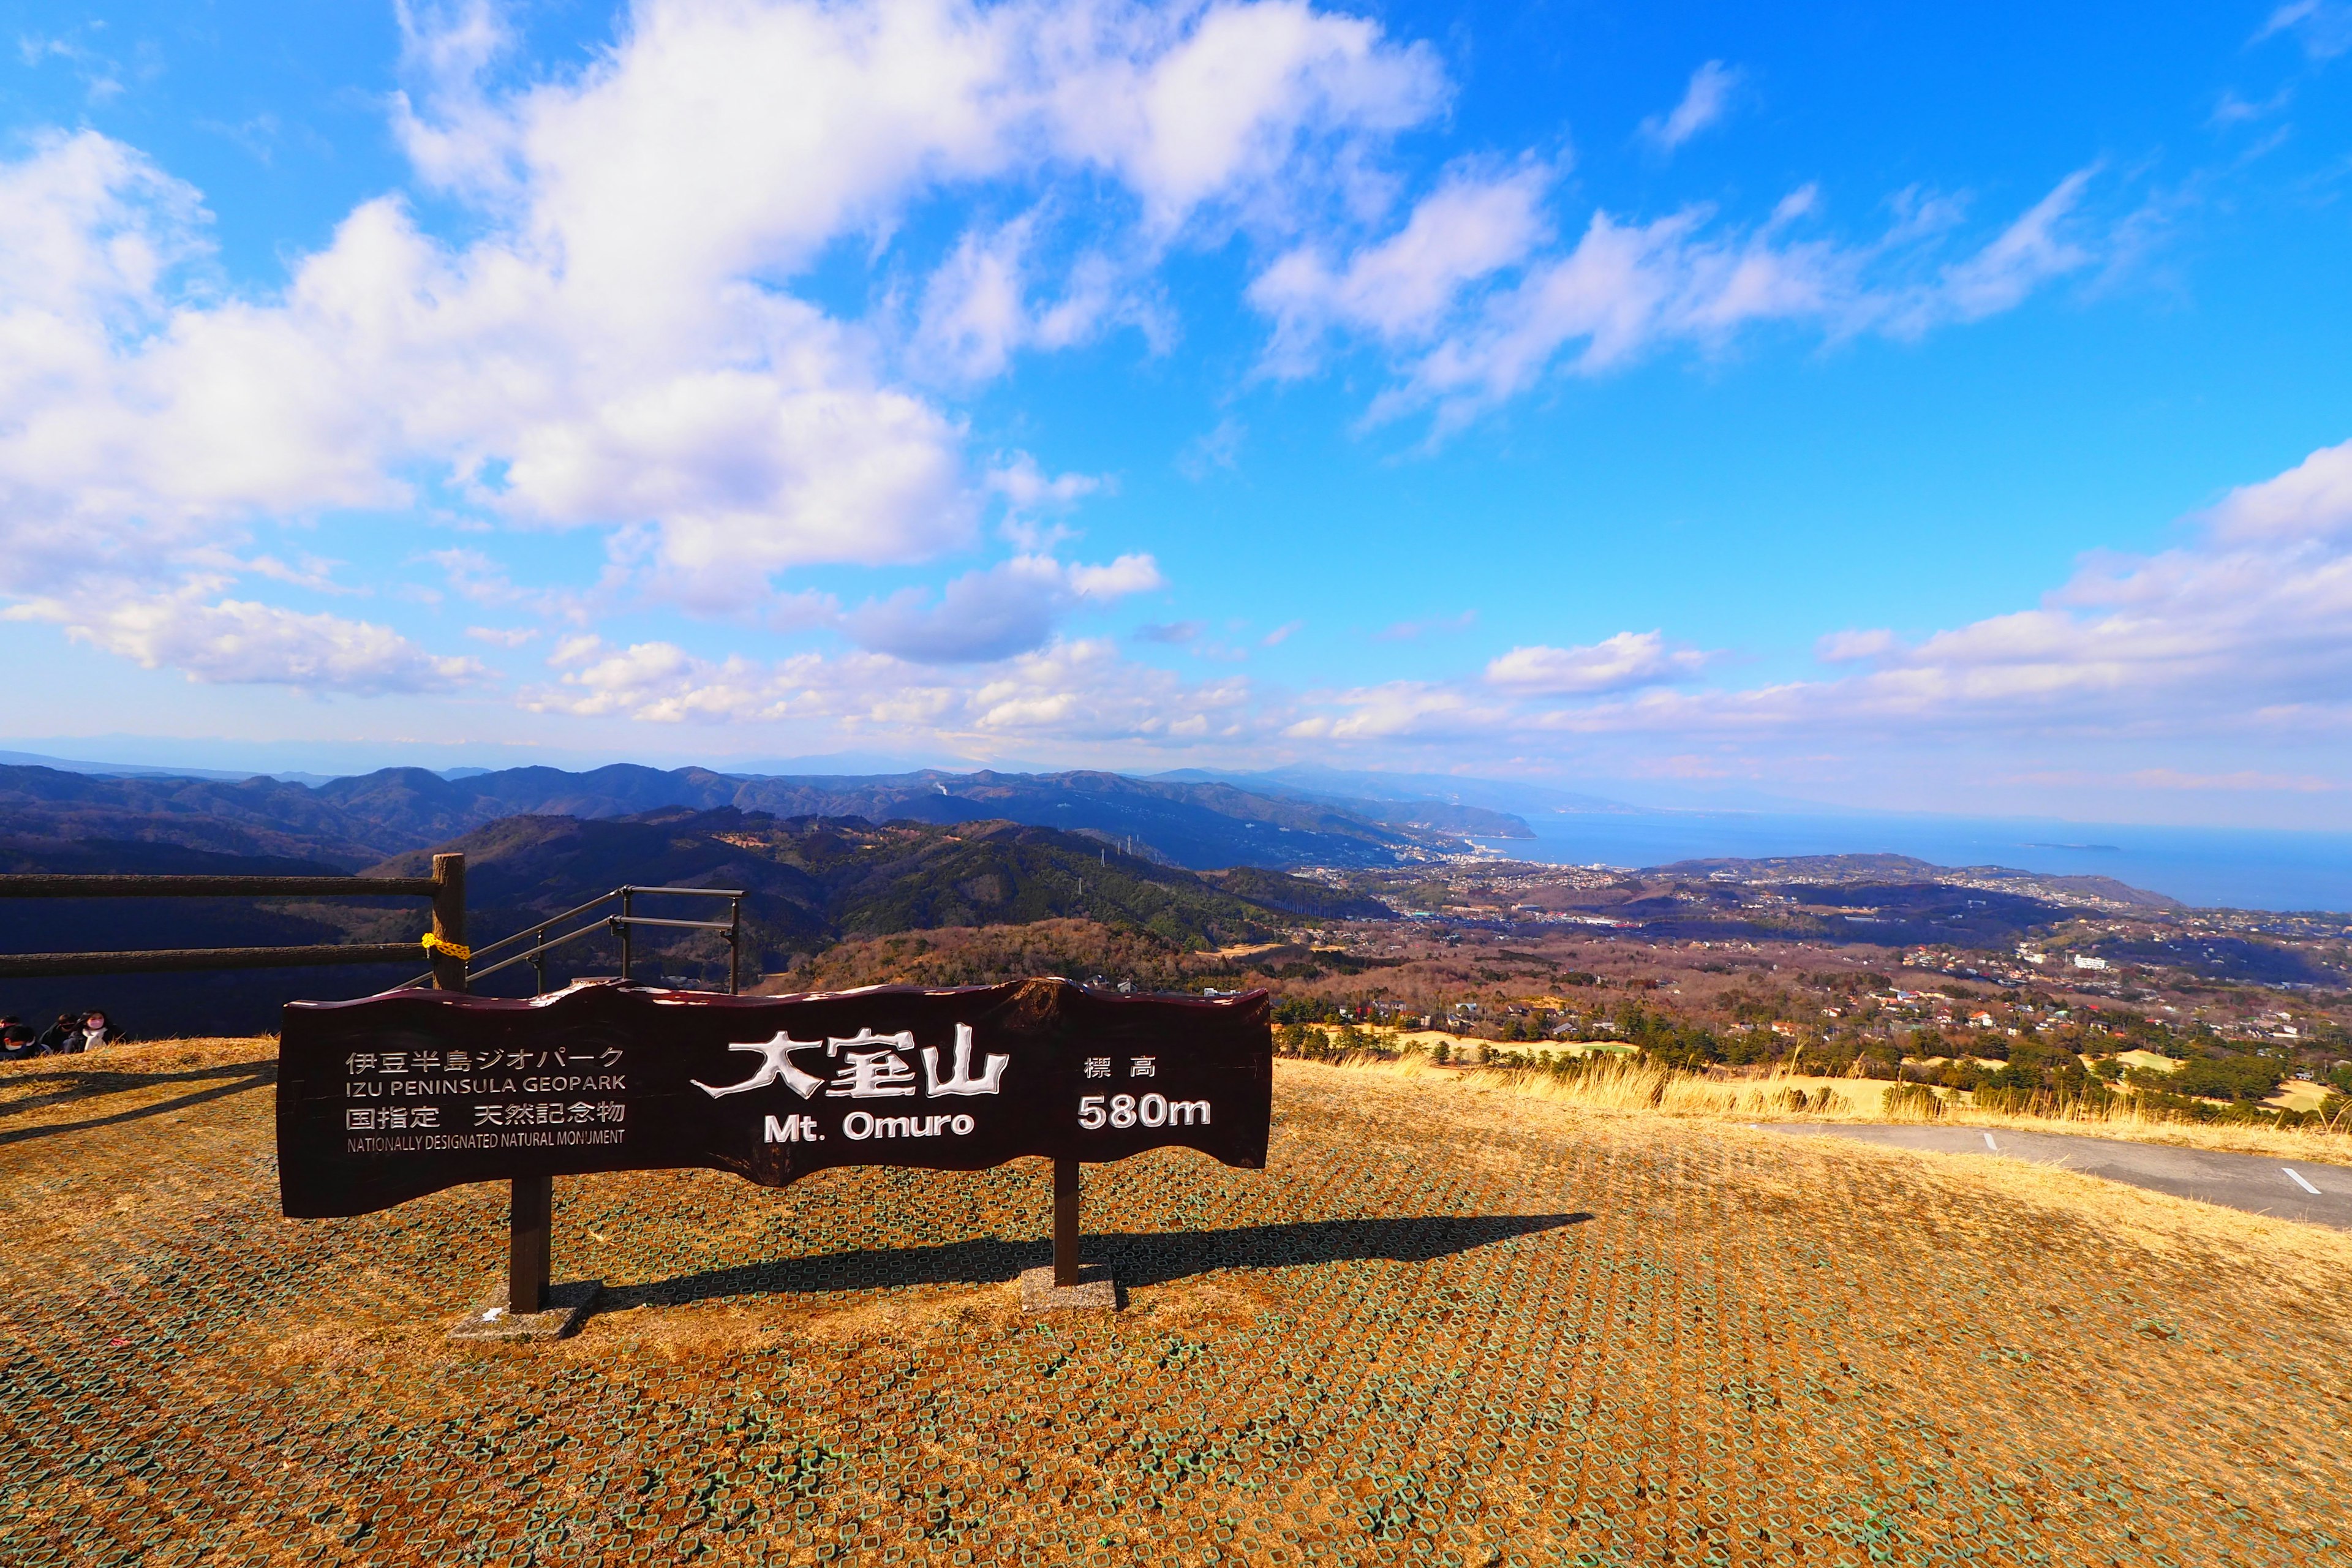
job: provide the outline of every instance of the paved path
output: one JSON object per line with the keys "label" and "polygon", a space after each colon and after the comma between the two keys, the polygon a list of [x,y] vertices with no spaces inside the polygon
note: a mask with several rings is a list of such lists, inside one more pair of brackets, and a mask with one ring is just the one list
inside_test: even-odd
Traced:
{"label": "paved path", "polygon": [[1790,1123],[1766,1123],[1758,1129],[1791,1135],[1839,1136],[1895,1147],[1948,1152],[1989,1153],[2044,1163],[2171,1194],[2268,1215],[2352,1229],[2352,1170],[2342,1166],[2082,1136],[1948,1126]]}

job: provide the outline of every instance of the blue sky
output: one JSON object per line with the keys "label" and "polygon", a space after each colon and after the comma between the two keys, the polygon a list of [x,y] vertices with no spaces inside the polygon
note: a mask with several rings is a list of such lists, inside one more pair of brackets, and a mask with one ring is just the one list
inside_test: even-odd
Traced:
{"label": "blue sky", "polygon": [[270,759],[740,761],[828,754],[1139,769],[1291,763],[1514,776],[1654,802],[1758,801],[2194,823],[2351,826],[2352,315],[2347,309],[2352,5],[1759,9],[1750,6],[661,4],[0,7],[0,655],[22,674],[0,705],[0,740]]}

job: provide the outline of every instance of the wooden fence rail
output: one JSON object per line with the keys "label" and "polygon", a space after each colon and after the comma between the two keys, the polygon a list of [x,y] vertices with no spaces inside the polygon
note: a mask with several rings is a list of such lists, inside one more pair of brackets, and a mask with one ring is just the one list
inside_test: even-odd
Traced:
{"label": "wooden fence rail", "polygon": [[435,855],[430,878],[408,878],[66,874],[0,874],[0,898],[357,897],[420,896],[431,899],[432,937],[422,942],[64,952],[0,955],[0,978],[33,978],[73,975],[406,963],[429,958],[436,988],[466,989],[464,859],[461,854]]}
{"label": "wooden fence rail", "polygon": [[302,877],[87,874],[0,874],[0,898],[173,897],[399,896],[432,896],[440,891],[443,883],[433,878]]}

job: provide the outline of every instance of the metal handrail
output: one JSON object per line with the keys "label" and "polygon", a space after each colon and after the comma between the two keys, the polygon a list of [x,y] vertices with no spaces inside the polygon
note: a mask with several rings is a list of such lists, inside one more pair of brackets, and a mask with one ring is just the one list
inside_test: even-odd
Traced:
{"label": "metal handrail", "polygon": [[479,970],[468,969],[468,982],[482,979],[515,964],[534,960],[553,948],[583,936],[594,934],[602,929],[601,924],[583,927],[520,953],[515,954]]}
{"label": "metal handrail", "polygon": [[[556,924],[593,909],[614,897],[614,892],[607,892],[570,910],[551,917],[540,926],[532,929],[544,930],[545,926]],[[527,930],[472,949],[476,956],[490,952],[530,935],[531,931]]]}
{"label": "metal handrail", "polygon": [[[600,931],[611,931],[619,941],[621,977],[626,979],[634,963],[629,932],[637,925],[720,931],[730,950],[729,994],[740,993],[741,904],[746,889],[624,885],[513,934],[473,949],[466,966],[467,984],[523,962],[533,963],[537,994],[545,993],[545,954],[556,948]],[[725,898],[730,900],[730,920],[723,921],[697,921],[635,915],[631,905],[638,893]],[[550,939],[549,930],[618,898],[623,910]],[[488,953],[534,936],[538,939],[532,946],[478,969],[473,963]],[[410,989],[431,981],[429,975],[411,980],[394,989]]]}

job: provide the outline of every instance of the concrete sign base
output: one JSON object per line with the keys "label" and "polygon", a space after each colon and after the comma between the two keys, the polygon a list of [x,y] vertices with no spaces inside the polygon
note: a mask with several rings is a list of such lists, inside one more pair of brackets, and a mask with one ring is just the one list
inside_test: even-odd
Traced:
{"label": "concrete sign base", "polygon": [[1118,1310],[1119,1304],[1118,1289],[1108,1269],[1097,1265],[1081,1268],[1079,1284],[1057,1289],[1054,1283],[1054,1271],[1050,1265],[1024,1270],[1019,1277],[1022,1310],[1031,1312],[1066,1310]]}
{"label": "concrete sign base", "polygon": [[450,1330],[449,1338],[463,1341],[499,1341],[556,1339],[575,1331],[602,1289],[600,1279],[550,1285],[545,1291],[546,1308],[537,1313],[519,1314],[507,1311],[503,1291],[494,1294]]}

